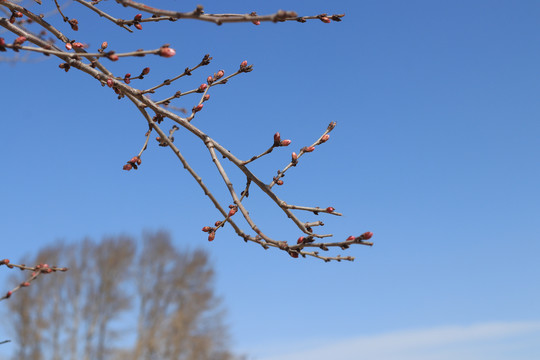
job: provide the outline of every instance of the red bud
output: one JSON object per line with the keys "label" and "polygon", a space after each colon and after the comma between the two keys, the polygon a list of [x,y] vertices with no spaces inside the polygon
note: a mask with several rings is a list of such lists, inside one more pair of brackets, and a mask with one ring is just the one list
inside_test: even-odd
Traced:
{"label": "red bud", "polygon": [[280,143],[280,146],[287,146],[291,144],[291,140],[287,139],[286,140],[282,140]]}
{"label": "red bud", "polygon": [[251,22],[255,25],[260,25],[260,21],[258,20],[254,20]]}
{"label": "red bud", "polygon": [[291,158],[292,156],[292,161],[293,163],[297,162],[298,159],[298,155],[294,152],[293,151]]}
{"label": "red bud", "polygon": [[135,15],[134,20],[136,21],[140,21],[142,18],[142,14],[138,13],[140,14]]}
{"label": "red bud", "polygon": [[114,81],[110,78],[108,79],[107,80],[107,85],[108,87],[112,87],[114,83]]}
{"label": "red bud", "polygon": [[315,147],[313,146],[309,146],[311,147],[306,147],[303,149],[305,153],[306,152],[311,152],[315,150]]}
{"label": "red bud", "polygon": [[213,231],[211,232],[209,232],[208,239],[208,241],[213,241],[215,238],[215,232]]}
{"label": "red bud", "polygon": [[289,255],[294,258],[298,258],[299,254],[296,252],[291,251],[290,253],[289,251]]}
{"label": "red bud", "polygon": [[326,211],[331,213],[334,212],[335,209],[332,207],[328,207],[327,206]]}
{"label": "red bud", "polygon": [[203,104],[200,104],[198,105],[193,107],[192,110],[193,113],[200,112],[198,111],[202,110],[203,106]]}
{"label": "red bud", "polygon": [[322,143],[326,142],[329,138],[331,136],[328,134],[324,134],[326,135],[322,136],[320,142],[321,140],[321,144]]}
{"label": "red bud", "polygon": [[209,232],[211,229],[211,227],[207,226],[206,226],[202,228],[202,231],[205,232]]}
{"label": "red bud", "polygon": [[199,92],[203,92],[207,89],[208,85],[204,83],[200,85],[197,91]]}
{"label": "red bud", "polygon": [[142,30],[143,27],[142,26],[140,23],[137,23],[133,26],[139,30]]}
{"label": "red bud", "polygon": [[68,50],[72,50],[72,47],[71,42],[70,44],[69,42],[65,44],[65,48]]}
{"label": "red bud", "polygon": [[12,294],[12,291],[8,291],[5,296],[5,298],[10,298]]}
{"label": "red bud", "polygon": [[150,71],[150,69],[151,68],[147,67],[143,69],[142,72],[143,75],[147,75]]}
{"label": "red bud", "polygon": [[297,244],[299,244],[303,243],[304,239],[304,237],[299,237],[297,241]]}
{"label": "red bud", "polygon": [[352,236],[350,236],[345,240],[348,241],[352,241],[356,238],[355,237],[351,235]]}
{"label": "red bud", "polygon": [[110,60],[114,62],[119,60],[119,56],[115,54],[111,54],[113,55],[109,55],[108,58]]}
{"label": "red bud", "polygon": [[128,164],[130,163],[126,164],[123,166],[123,170],[129,171],[133,168],[132,164]]}
{"label": "red bud", "polygon": [[275,146],[278,146],[279,145],[281,141],[280,134],[281,133],[277,132],[274,135],[274,142]]}
{"label": "red bud", "polygon": [[224,72],[223,70],[219,70],[215,75],[215,79],[217,80],[224,76]]}
{"label": "red bud", "polygon": [[242,68],[246,67],[248,63],[247,64],[247,60],[245,60],[241,63],[240,67]]}

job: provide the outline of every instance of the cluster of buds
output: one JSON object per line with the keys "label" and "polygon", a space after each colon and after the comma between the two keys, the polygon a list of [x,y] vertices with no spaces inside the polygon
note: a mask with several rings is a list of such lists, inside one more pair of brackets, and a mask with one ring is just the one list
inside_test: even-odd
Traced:
{"label": "cluster of buds", "polygon": [[274,134],[274,140],[273,147],[287,146],[291,144],[291,140],[288,139],[282,140],[281,139],[279,131]]}
{"label": "cluster of buds", "polygon": [[142,19],[142,14],[138,13],[140,14],[135,15],[133,20],[134,22],[134,27],[138,29],[138,30],[142,30],[142,24],[141,26],[140,22]]}
{"label": "cluster of buds", "polygon": [[251,72],[253,67],[253,65],[249,65],[248,67],[248,64],[246,60],[244,60],[240,65],[239,73],[240,72]]}
{"label": "cluster of buds", "polygon": [[206,226],[202,228],[202,229],[203,232],[207,232],[208,234],[208,241],[212,241],[215,239],[215,235],[216,229],[217,228],[213,227]]}
{"label": "cluster of buds", "polygon": [[141,163],[141,160],[139,156],[135,156],[130,160],[123,166],[123,170],[129,171],[134,168],[136,171]]}
{"label": "cluster of buds", "polygon": [[207,77],[207,81],[208,85],[210,85],[214,82],[220,79],[224,76],[225,73],[224,70],[220,70],[212,76],[211,75]]}
{"label": "cluster of buds", "polygon": [[124,82],[127,84],[129,84],[131,80],[130,81],[131,75],[130,73],[126,73],[124,77]]}
{"label": "cluster of buds", "polygon": [[372,238],[373,234],[372,232],[366,232],[357,237],[351,236],[350,236],[345,240],[350,242],[357,241],[368,240]]}
{"label": "cluster of buds", "polygon": [[9,19],[9,21],[12,25],[14,22],[15,24],[16,18],[20,18],[23,17],[23,16],[22,12],[16,11],[14,11]]}

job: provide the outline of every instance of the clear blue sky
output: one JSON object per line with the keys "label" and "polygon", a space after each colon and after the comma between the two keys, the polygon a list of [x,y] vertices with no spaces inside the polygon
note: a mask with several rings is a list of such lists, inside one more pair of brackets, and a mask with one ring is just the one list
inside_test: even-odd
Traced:
{"label": "clear blue sky", "polygon": [[[244,58],[254,65],[254,71],[216,89],[194,123],[244,159],[264,150],[277,130],[294,143],[253,167],[268,180],[289,158],[290,152],[312,142],[332,120],[339,122],[330,140],[287,175],[285,185],[277,190],[287,202],[307,205],[332,206],[346,215],[341,218],[321,216],[327,231],[340,238],[373,230],[374,248],[356,247],[347,251],[357,259],[352,263],[326,263],[313,259],[293,259],[281,253],[244,243],[228,229],[209,244],[200,229],[219,218],[215,209],[169,151],[152,144],[144,156],[140,171],[122,172],[122,164],[140,150],[147,125],[129,101],[119,100],[85,73],[60,71],[56,60],[1,65],[3,137],[0,146],[2,156],[0,221],[1,257],[18,260],[42,246],[63,239],[70,241],[124,233],[138,236],[145,230],[168,229],[179,247],[202,247],[210,253],[217,271],[216,287],[224,300],[235,349],[264,360],[335,359],[540,359],[540,186],[540,86],[539,3],[535,1],[305,1],[262,2],[238,1],[204,1],[207,12],[273,12],[281,7],[306,16],[323,12],[347,14],[342,23],[234,24],[219,26],[189,21],[166,24],[146,24],[136,38],[72,4],[66,11],[81,22],[78,40],[92,41],[93,50],[106,39],[113,50],[124,51],[170,43],[178,52],[174,59],[150,58],[118,61],[110,69],[135,74],[147,65],[153,69],[144,83],[150,86],[197,63],[205,53],[212,53],[213,63],[176,88],[161,94],[190,89],[221,68],[230,74]],[[298,236],[279,210],[254,191],[248,204],[251,213],[269,235],[292,241]],[[205,175],[208,183],[223,200],[227,195],[204,147],[190,136],[177,132],[176,140],[194,167]],[[191,11],[197,1],[162,1],[164,7]],[[174,104],[191,108],[194,97]],[[0,340],[9,336],[5,325],[0,330]]]}

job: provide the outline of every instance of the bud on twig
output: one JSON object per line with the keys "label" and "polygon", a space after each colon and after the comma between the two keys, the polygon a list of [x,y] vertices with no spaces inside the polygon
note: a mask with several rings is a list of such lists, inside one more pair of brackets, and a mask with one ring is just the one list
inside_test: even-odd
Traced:
{"label": "bud on twig", "polygon": [[169,58],[174,56],[176,53],[177,52],[173,49],[167,46],[164,46],[160,48],[159,55],[163,57]]}

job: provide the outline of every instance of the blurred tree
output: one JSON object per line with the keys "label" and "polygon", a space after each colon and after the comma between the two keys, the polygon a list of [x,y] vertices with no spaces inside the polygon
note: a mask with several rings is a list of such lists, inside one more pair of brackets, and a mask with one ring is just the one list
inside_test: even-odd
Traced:
{"label": "blurred tree", "polygon": [[222,309],[213,289],[213,270],[204,251],[180,252],[172,246],[170,236],[164,232],[144,235],[142,249],[137,251],[138,244],[133,238],[124,236],[107,238],[98,243],[88,240],[72,245],[59,244],[40,250],[34,261],[38,263],[44,259],[69,263],[70,271],[59,276],[45,276],[9,303],[8,321],[14,325],[14,341],[18,348],[13,358],[18,360],[65,359],[111,360],[116,359],[175,359],[225,360],[234,358],[226,347],[227,330],[222,321]]}

